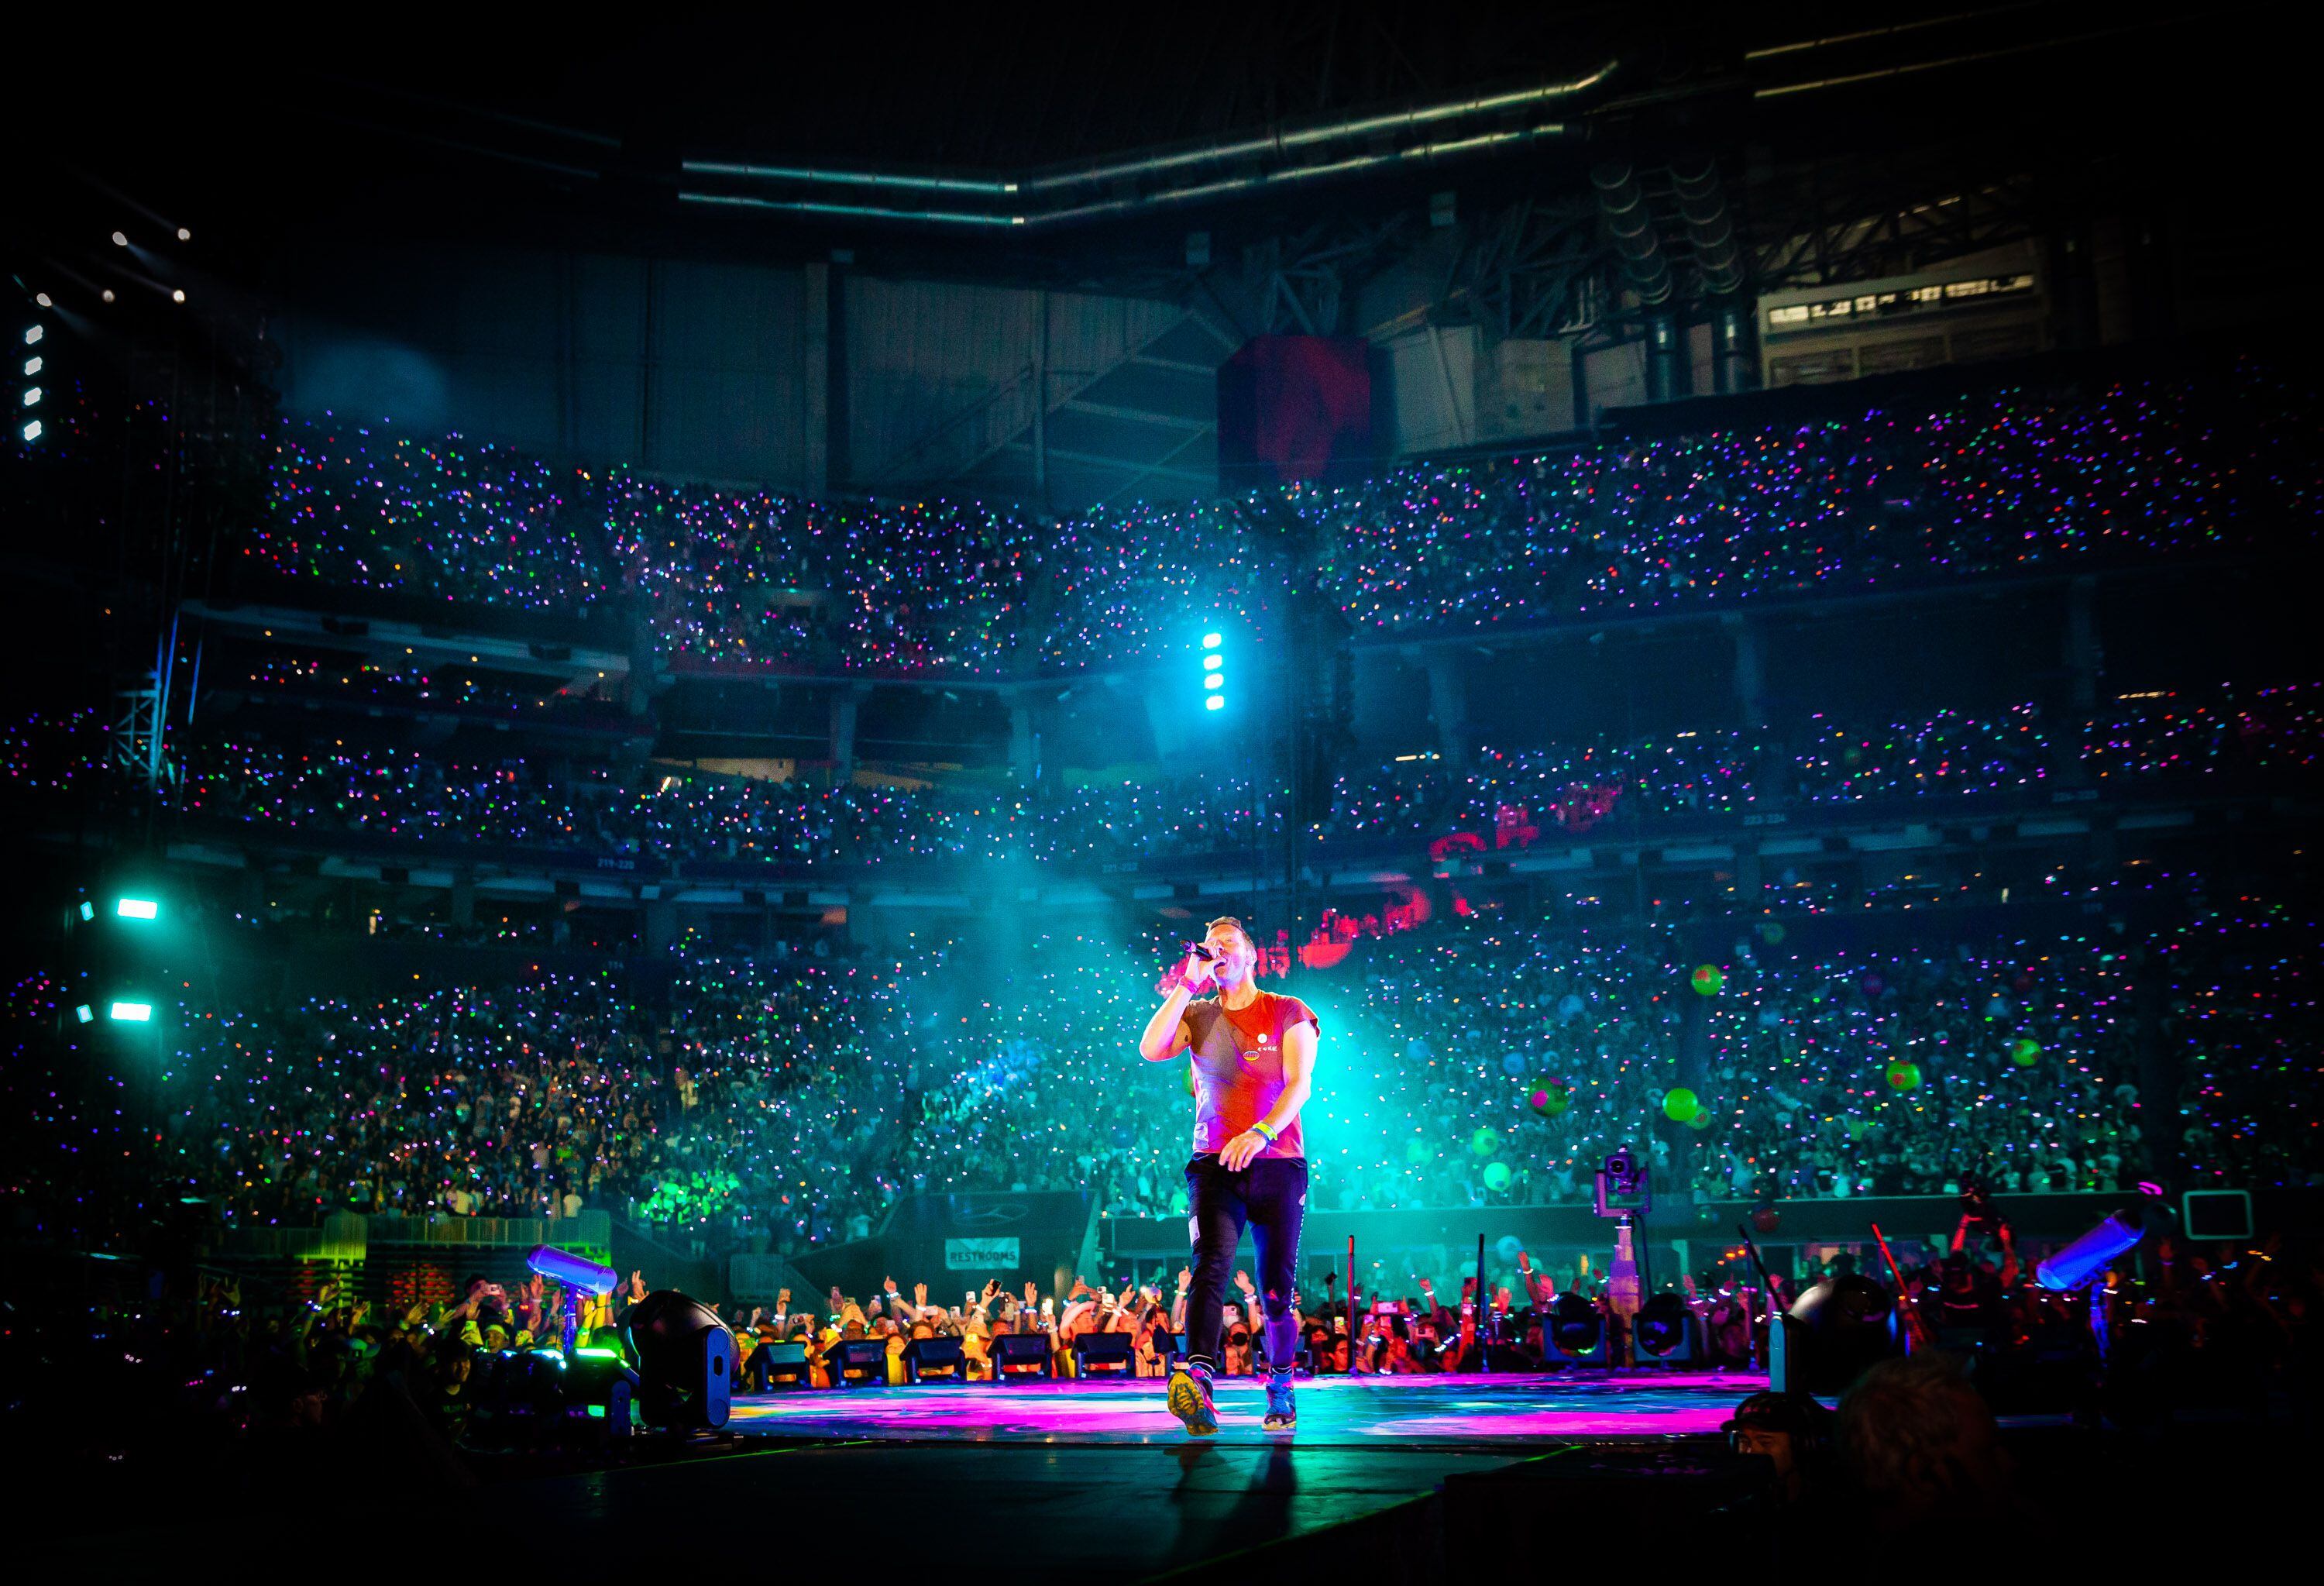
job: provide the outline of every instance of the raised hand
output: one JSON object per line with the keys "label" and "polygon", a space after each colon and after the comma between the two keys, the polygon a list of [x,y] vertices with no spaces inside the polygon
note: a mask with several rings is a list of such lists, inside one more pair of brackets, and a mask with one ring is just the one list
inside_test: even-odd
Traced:
{"label": "raised hand", "polygon": [[914,1299],[917,1305],[925,1306],[927,1303],[927,1286],[924,1281],[914,1284],[913,1290]]}
{"label": "raised hand", "polygon": [[777,1309],[779,1313],[788,1313],[792,1296],[790,1290],[786,1287],[779,1290]]}
{"label": "raised hand", "polygon": [[1191,1286],[1192,1275],[1190,1268],[1183,1267],[1179,1270],[1177,1277],[1178,1286],[1182,1291]]}
{"label": "raised hand", "polygon": [[1255,1286],[1247,1271],[1238,1268],[1234,1274],[1234,1282],[1238,1288],[1247,1296],[1255,1293]]}
{"label": "raised hand", "polygon": [[1029,1306],[1037,1302],[1037,1285],[1029,1279],[1024,1286],[1024,1302]]}

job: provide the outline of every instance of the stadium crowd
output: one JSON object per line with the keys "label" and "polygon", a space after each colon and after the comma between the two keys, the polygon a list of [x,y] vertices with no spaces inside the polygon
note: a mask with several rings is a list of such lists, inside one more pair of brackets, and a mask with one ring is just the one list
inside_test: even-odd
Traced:
{"label": "stadium crowd", "polygon": [[[679,862],[727,860],[863,864],[932,860],[1018,861],[1091,867],[1261,845],[1280,835],[1288,811],[1247,773],[1179,775],[1142,781],[1055,779],[1019,789],[865,778],[839,785],[757,780],[657,764],[625,778],[601,763],[512,753],[486,761],[411,748],[286,738],[230,728],[186,740],[169,798],[186,820],[426,844],[479,842]],[[1831,807],[1921,797],[2003,795],[2059,786],[2187,788],[2240,785],[2313,767],[2324,747],[2324,690],[2295,686],[2143,692],[2053,729],[2031,705],[1986,715],[1953,711],[1893,722],[1811,721],[1797,744],[1725,728],[1569,745],[1480,749],[1464,772],[1427,753],[1342,774],[1311,837],[1324,842],[1405,837],[1469,848],[1518,846],[1615,820],[1738,814],[1794,803]],[[111,723],[87,712],[16,720],[0,737],[0,779],[26,799],[73,794],[114,762]]]}
{"label": "stadium crowd", "polygon": [[467,603],[565,612],[641,611],[665,655],[710,662],[965,674],[1133,664],[1162,654],[1186,610],[1259,608],[1284,521],[1317,542],[1323,590],[1358,630],[1397,632],[1695,607],[1776,595],[1852,591],[2262,544],[2318,493],[2312,399],[2282,375],[2248,360],[2211,374],[2150,377],[2070,393],[2006,388],[1914,409],[1656,438],[1618,439],[1453,465],[1394,466],[1355,486],[1286,486],[1278,494],[1049,521],[1007,507],[928,499],[826,502],[658,481],[627,470],[559,469],[488,443],[399,434],[392,424],[286,424],[273,441],[271,518],[250,528],[244,565],[272,574]]}
{"label": "stadium crowd", "polygon": [[[1734,940],[1697,963],[1675,928],[1454,915],[1354,940],[1330,968],[1296,968],[1291,984],[1323,1012],[1333,1079],[1310,1105],[1318,1205],[1351,1209],[1577,1203],[1605,1150],[1643,1144],[1666,1194],[1702,1201],[1955,1193],[1973,1175],[2006,1191],[2124,1190],[2166,1165],[2187,1185],[2310,1185],[2324,1169],[2303,1127],[2321,1102],[2307,976],[2319,923],[2294,907],[2133,866],[2122,878],[2019,903],[2019,926],[1954,930],[1934,911],[1907,949],[1857,945],[1831,928],[1810,949],[1771,917],[1737,917]],[[1058,934],[1034,922],[1004,944],[973,932],[884,957],[703,958],[675,949],[659,977],[650,961],[492,985],[427,984],[385,997],[222,1007],[183,994],[157,1086],[159,1178],[142,1191],[226,1227],[309,1226],[334,1212],[564,1217],[603,1207],[675,1240],[788,1254],[867,1234],[899,1197],[918,1191],[1089,1188],[1109,1215],[1184,1216],[1185,1076],[1127,1061],[1165,945]],[[138,1183],[86,1149],[94,1120],[59,1093],[22,1097],[38,1127],[15,1171],[21,1188],[88,1211]],[[34,975],[11,999],[21,1038],[67,1016],[77,991]],[[2180,1076],[2176,1095],[2143,1093],[2155,1073]]]}

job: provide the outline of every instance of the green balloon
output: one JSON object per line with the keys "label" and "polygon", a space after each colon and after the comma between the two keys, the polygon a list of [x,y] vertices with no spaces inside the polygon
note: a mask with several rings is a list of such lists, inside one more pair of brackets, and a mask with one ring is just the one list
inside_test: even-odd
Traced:
{"label": "green balloon", "polygon": [[1497,1192],[1505,1191],[1510,1185],[1513,1175],[1508,1164],[1497,1160],[1488,1164],[1483,1172],[1483,1182],[1488,1189]]}
{"label": "green balloon", "polygon": [[1700,1102],[1695,1093],[1686,1087],[1675,1087],[1666,1093],[1663,1105],[1665,1116],[1674,1121],[1684,1123],[1694,1118],[1700,1110]]}
{"label": "green balloon", "polygon": [[2021,1037],[2014,1043],[2011,1053],[2013,1062],[2019,1066],[2032,1066],[2037,1062],[2042,1051],[2041,1044],[2032,1037]]}
{"label": "green balloon", "polygon": [[1473,1135],[1471,1142],[1473,1152],[1481,1157],[1490,1157],[1499,1149],[1500,1139],[1497,1132],[1489,1128],[1480,1128]]}

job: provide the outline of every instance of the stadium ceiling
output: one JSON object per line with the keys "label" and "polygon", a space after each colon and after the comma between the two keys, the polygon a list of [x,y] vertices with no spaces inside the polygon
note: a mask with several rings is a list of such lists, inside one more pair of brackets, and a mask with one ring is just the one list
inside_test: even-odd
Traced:
{"label": "stadium ceiling", "polygon": [[1183,256],[1188,230],[1211,230],[1221,253],[1271,232],[1409,207],[1455,188],[1462,213],[1588,194],[1588,168],[1609,154],[1651,165],[1684,148],[1737,165],[1852,157],[1933,143],[2003,143],[2052,158],[2061,148],[2229,136],[2225,111],[2274,104],[2264,60],[2205,77],[2185,70],[2185,16],[2069,0],[1876,9],[1831,4],[1666,14],[1601,4],[1462,7],[1291,0],[1271,5],[1080,10],[1050,24],[789,12],[764,21],[648,19],[617,37],[474,17],[451,40],[420,26],[352,52],[283,40],[147,46],[23,38],[33,125],[66,132],[75,161],[263,257],[288,233],[317,227],[804,260],[851,250],[866,266],[1050,281]]}

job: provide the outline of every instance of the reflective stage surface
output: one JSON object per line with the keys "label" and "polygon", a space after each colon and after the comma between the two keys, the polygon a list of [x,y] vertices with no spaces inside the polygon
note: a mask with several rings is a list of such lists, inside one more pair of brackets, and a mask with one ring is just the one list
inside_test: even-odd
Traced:
{"label": "reflective stage surface", "polygon": [[[1301,1444],[1381,1443],[1490,1448],[1507,1440],[1565,1440],[1715,1434],[1744,1397],[1766,1386],[1764,1376],[1649,1370],[1609,1376],[1602,1371],[1519,1376],[1331,1377],[1297,1384],[1299,1425],[1288,1439]],[[1192,1441],[1164,1406],[1161,1379],[882,1387],[772,1393],[737,1399],[729,1432],[783,1438],[1111,1443],[1183,1443]],[[1256,1379],[1222,1379],[1215,1390],[1224,1444],[1280,1442],[1287,1435],[1261,1431],[1264,1395]]]}

